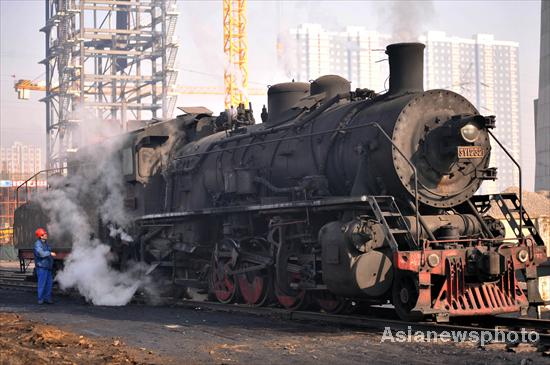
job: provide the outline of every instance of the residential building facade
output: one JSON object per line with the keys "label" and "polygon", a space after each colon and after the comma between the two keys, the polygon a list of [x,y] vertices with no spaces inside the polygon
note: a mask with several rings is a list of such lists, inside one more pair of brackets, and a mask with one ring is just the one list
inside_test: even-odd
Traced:
{"label": "residential building facade", "polygon": [[4,178],[8,178],[16,180],[27,179],[42,169],[42,152],[40,146],[25,144],[18,142],[14,142],[10,147],[0,147],[0,172]]}
{"label": "residential building facade", "polygon": [[[42,152],[39,146],[25,144],[18,142],[14,142],[10,147],[0,147],[0,244],[11,242],[11,234],[5,232],[10,232],[13,225],[14,211],[17,207],[18,202],[21,203],[21,196],[17,196],[17,187],[21,185],[26,180],[31,177],[42,169]],[[38,187],[42,188],[46,185],[45,181],[32,181],[32,187]]]}
{"label": "residential building facade", "polygon": [[384,52],[385,46],[389,41],[389,36],[373,31],[368,30],[363,27],[348,27],[342,31],[327,31],[319,24],[302,24],[295,28],[290,30],[290,38],[293,43],[290,48],[295,50],[295,69],[293,77],[298,81],[307,82],[323,75],[334,74],[347,78],[351,82],[352,88],[369,88],[379,92],[383,91],[388,85],[387,77],[388,73],[388,66]]}

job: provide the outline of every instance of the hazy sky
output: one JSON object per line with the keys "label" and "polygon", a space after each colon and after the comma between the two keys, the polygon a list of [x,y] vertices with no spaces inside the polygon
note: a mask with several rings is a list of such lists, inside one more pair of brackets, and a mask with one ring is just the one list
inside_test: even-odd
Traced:
{"label": "hazy sky", "polygon": [[[285,81],[277,63],[275,46],[278,32],[305,22],[319,23],[329,30],[336,30],[349,25],[357,25],[391,34],[396,27],[405,23],[417,35],[427,30],[441,30],[450,35],[469,37],[476,33],[493,33],[496,39],[516,41],[520,43],[520,78],[522,157],[527,188],[532,189],[534,181],[534,153],[533,100],[538,94],[540,31],[540,1],[399,1],[395,2],[385,1],[248,1],[249,69],[250,86],[259,87]],[[0,142],[2,146],[10,145],[13,140],[36,143],[45,146],[45,120],[44,105],[38,101],[44,95],[39,92],[32,92],[30,100],[17,100],[12,77],[43,80],[44,67],[38,63],[44,56],[44,35],[38,31],[44,24],[44,0],[0,0]],[[177,65],[180,70],[178,85],[223,85],[222,1],[178,1],[179,19],[176,33],[180,40]],[[204,105],[218,112],[223,108],[223,97],[179,96],[178,105]],[[255,96],[252,101],[257,112],[266,101]]]}

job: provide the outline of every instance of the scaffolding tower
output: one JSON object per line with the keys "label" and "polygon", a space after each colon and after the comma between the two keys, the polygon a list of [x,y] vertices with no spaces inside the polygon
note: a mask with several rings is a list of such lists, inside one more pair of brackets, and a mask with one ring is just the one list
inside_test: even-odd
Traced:
{"label": "scaffolding tower", "polygon": [[91,123],[100,123],[104,128],[121,132],[136,128],[145,120],[170,118],[177,98],[169,94],[169,89],[174,86],[177,78],[177,71],[174,67],[178,47],[177,40],[174,34],[178,15],[175,0],[45,0],[45,11],[46,25],[41,30],[45,35],[46,58],[40,62],[46,66],[46,97],[40,100],[46,103],[47,164],[50,169],[66,166],[68,153],[77,149],[83,142],[83,135]]}

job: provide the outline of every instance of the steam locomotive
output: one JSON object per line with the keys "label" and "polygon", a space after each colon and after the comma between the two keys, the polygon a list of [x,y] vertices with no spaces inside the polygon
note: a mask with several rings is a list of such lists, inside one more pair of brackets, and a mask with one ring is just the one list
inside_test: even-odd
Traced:
{"label": "steam locomotive", "polygon": [[[495,116],[481,116],[473,105],[461,95],[445,90],[423,91],[423,44],[403,43],[387,46],[390,69],[389,90],[381,95],[367,89],[351,90],[349,81],[336,75],[323,76],[310,83],[293,82],[274,85],[268,89],[268,108],[262,111],[262,123],[255,124],[252,110],[241,107],[214,116],[204,107],[182,108],[183,115],[130,133],[120,153],[124,173],[126,209],[132,214],[134,242],[114,249],[123,263],[132,258],[149,264],[149,274],[168,285],[199,288],[221,303],[239,302],[261,307],[275,302],[292,311],[313,304],[330,313],[344,311],[351,302],[373,304],[392,303],[399,317],[414,321],[428,316],[444,322],[451,317],[519,312],[525,314],[529,306],[544,303],[538,290],[537,267],[547,259],[544,244],[518,197],[513,194],[474,195],[484,180],[496,180],[496,169],[489,167],[492,138],[500,144],[491,131],[496,125]],[[493,203],[501,209],[516,237],[504,238],[504,224],[486,214]]]}

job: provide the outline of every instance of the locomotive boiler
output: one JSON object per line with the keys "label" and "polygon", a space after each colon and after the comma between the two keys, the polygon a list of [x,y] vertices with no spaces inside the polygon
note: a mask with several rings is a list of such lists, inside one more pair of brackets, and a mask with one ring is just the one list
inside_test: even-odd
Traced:
{"label": "locomotive boiler", "polygon": [[[537,266],[547,259],[543,242],[516,194],[474,195],[484,180],[496,179],[496,168],[490,167],[491,139],[500,144],[491,131],[496,127],[495,116],[482,116],[465,97],[447,90],[423,90],[423,44],[403,43],[387,46],[390,69],[389,90],[379,95],[368,89],[351,90],[349,80],[333,75],[322,76],[310,83],[290,82],[268,88],[268,107],[262,110],[262,123],[255,124],[251,111],[240,107],[215,116],[205,107],[183,108],[185,115],[132,133],[121,153],[125,164],[128,209],[135,218],[134,236],[129,255],[150,265],[149,274],[170,286],[196,287],[221,303],[240,302],[258,306],[277,302],[287,309],[299,309],[313,304],[330,313],[347,309],[350,302],[373,304],[392,303],[401,319],[413,320],[431,315],[441,322],[455,316],[526,312],[529,306],[543,303],[538,290]],[[504,224],[486,214],[493,203],[498,206],[517,237],[504,239]]]}

